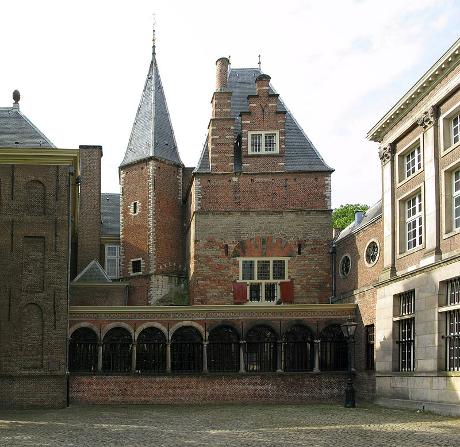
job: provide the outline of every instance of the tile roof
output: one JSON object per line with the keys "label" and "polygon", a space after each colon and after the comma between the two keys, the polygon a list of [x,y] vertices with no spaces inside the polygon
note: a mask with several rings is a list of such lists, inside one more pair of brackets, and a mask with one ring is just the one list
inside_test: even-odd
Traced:
{"label": "tile roof", "polygon": [[153,54],[147,77],[134,123],[132,129],[129,141],[121,167],[147,158],[154,157],[166,160],[182,165],[178,151],[162,84],[156,60],[155,54]]}
{"label": "tile roof", "polygon": [[363,228],[372,221],[382,215],[382,203],[380,199],[376,204],[370,207],[365,213],[361,222],[357,226],[355,221],[354,221],[341,231],[335,242],[336,243],[343,239],[349,235],[358,231]]}
{"label": "tile roof", "polygon": [[120,194],[114,193],[101,193],[101,232],[102,236],[110,235],[114,235],[119,236],[120,232]]}
{"label": "tile roof", "polygon": [[0,147],[21,147],[34,148],[38,147],[51,148],[55,148],[55,146],[29,119],[19,111],[19,106],[15,104],[13,107],[0,107]]}
{"label": "tile roof", "polygon": [[72,284],[87,283],[97,284],[106,283],[112,283],[111,279],[109,278],[104,270],[97,260],[93,260],[82,270],[72,282]]}
{"label": "tile roof", "polygon": [[[286,133],[285,146],[285,170],[290,171],[333,171],[333,169],[327,165],[301,127],[297,122],[280,97],[278,97],[278,111],[286,111],[286,120],[285,129]],[[248,111],[248,95],[256,95],[256,89],[255,80],[262,72],[256,68],[243,68],[241,69],[230,69],[228,79],[228,90],[232,91],[231,106],[231,111],[232,115],[236,121],[235,132],[235,136],[241,132],[241,122],[240,113]],[[195,172],[210,172],[208,146],[206,141]],[[237,160],[235,164],[235,170],[241,169]],[[277,93],[271,85],[270,85],[270,93]]]}

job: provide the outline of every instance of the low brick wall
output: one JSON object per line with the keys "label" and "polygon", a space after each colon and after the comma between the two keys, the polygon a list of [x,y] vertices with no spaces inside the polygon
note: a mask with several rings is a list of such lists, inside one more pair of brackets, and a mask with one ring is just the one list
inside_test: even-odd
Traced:
{"label": "low brick wall", "polygon": [[159,404],[182,403],[240,403],[245,402],[262,403],[289,403],[342,402],[345,390],[345,374],[298,374],[292,373],[274,374],[230,374],[149,376],[121,375],[106,376],[102,375],[76,375],[70,377],[70,395],[71,403],[97,404]]}

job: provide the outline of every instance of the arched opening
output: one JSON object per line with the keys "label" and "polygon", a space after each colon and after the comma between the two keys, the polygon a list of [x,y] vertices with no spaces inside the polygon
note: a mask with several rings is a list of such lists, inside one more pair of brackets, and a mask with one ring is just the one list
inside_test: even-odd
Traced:
{"label": "arched opening", "polygon": [[202,336],[196,328],[189,326],[185,326],[176,330],[173,335],[171,341],[171,368],[172,372],[189,373],[201,372],[203,367],[203,353]]}
{"label": "arched opening", "polygon": [[85,327],[81,327],[73,332],[70,339],[69,350],[69,370],[73,372],[97,372],[98,354],[98,342],[97,335],[91,328]]}
{"label": "arched opening", "polygon": [[44,184],[37,180],[30,180],[26,185],[26,201],[27,205],[25,208],[26,213],[29,215],[44,215],[46,202],[45,201],[46,193]]}
{"label": "arched opening", "polygon": [[249,330],[246,336],[246,372],[272,372],[277,370],[277,337],[275,332],[267,326],[256,326]]}
{"label": "arched opening", "polygon": [[154,373],[164,372],[166,369],[166,338],[163,332],[159,329],[155,327],[147,327],[141,332],[137,338],[136,349],[136,370],[141,372]]}
{"label": "arched opening", "polygon": [[340,326],[336,324],[326,327],[320,334],[321,345],[320,360],[320,369],[323,371],[328,371],[347,370],[347,343],[344,337]]}
{"label": "arched opening", "polygon": [[284,370],[288,372],[305,371],[311,371],[313,368],[314,360],[313,337],[312,333],[308,327],[301,325],[294,325],[284,336]]}
{"label": "arched opening", "polygon": [[237,332],[232,327],[226,326],[218,326],[211,331],[208,338],[208,370],[211,372],[235,372],[239,371],[240,364],[239,349],[239,338]]}
{"label": "arched opening", "polygon": [[128,372],[131,370],[132,362],[131,358],[132,346],[132,339],[131,335],[127,329],[120,327],[116,327],[109,330],[104,337],[103,342],[103,370],[106,372]]}

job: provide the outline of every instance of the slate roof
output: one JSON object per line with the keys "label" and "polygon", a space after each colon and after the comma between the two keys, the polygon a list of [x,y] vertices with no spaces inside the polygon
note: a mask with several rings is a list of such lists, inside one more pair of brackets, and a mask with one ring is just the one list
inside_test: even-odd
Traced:
{"label": "slate roof", "polygon": [[114,235],[119,236],[120,232],[120,194],[114,193],[101,193],[101,232],[103,236],[108,235]]}
{"label": "slate roof", "polygon": [[341,231],[339,235],[335,241],[336,243],[343,239],[349,235],[358,231],[372,221],[382,215],[382,203],[380,199],[376,204],[371,207],[366,211],[360,224],[356,225],[355,220],[351,224]]}
{"label": "slate roof", "polygon": [[152,157],[167,160],[180,165],[182,164],[178,151],[164,92],[156,60],[155,54],[153,51],[152,59],[136,116],[132,129],[129,141],[121,167],[145,159]]}
{"label": "slate roof", "polygon": [[[299,124],[297,122],[280,97],[278,97],[278,104],[277,111],[286,111],[285,138],[285,169],[288,171],[326,171],[331,172],[334,170],[327,165]],[[232,91],[231,108],[231,112],[236,121],[235,132],[235,136],[241,132],[241,123],[240,112],[248,112],[248,95],[256,95],[256,87],[255,80],[262,72],[256,68],[242,68],[240,69],[230,69],[228,79],[228,90]],[[206,141],[195,172],[210,172],[208,146]],[[270,84],[270,93],[277,93],[271,85]],[[242,167],[235,165],[235,169],[238,170]]]}
{"label": "slate roof", "polygon": [[104,283],[112,283],[111,279],[109,278],[104,270],[97,260],[93,260],[82,270],[72,282],[72,284],[87,283],[97,284]]}
{"label": "slate roof", "polygon": [[55,148],[55,146],[29,119],[20,112],[18,103],[11,107],[0,107],[0,147],[21,147],[34,148],[38,147],[51,148]]}

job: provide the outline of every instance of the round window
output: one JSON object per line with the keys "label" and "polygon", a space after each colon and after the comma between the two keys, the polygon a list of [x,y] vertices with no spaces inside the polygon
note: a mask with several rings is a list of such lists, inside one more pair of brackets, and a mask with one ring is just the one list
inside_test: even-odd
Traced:
{"label": "round window", "polygon": [[340,263],[340,274],[343,278],[344,277],[348,276],[349,273],[351,268],[351,260],[349,255],[344,255],[341,260]]}
{"label": "round window", "polygon": [[379,246],[377,242],[375,241],[370,241],[366,247],[365,256],[366,263],[370,266],[374,265],[377,261],[379,256]]}

